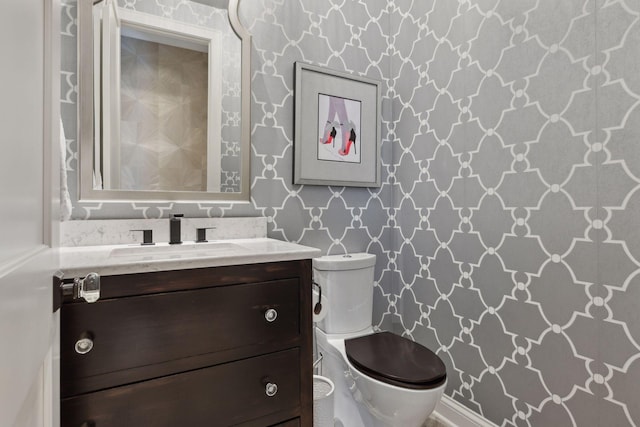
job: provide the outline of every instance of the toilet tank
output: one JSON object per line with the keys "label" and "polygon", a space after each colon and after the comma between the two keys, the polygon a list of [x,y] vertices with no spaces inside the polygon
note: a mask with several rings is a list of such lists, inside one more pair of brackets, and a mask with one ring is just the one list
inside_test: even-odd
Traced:
{"label": "toilet tank", "polygon": [[372,319],[374,275],[375,255],[364,253],[353,253],[355,254],[325,256],[313,259],[314,281],[321,286],[323,295],[327,302],[327,315],[317,324],[325,333],[336,334],[357,332],[372,326]]}

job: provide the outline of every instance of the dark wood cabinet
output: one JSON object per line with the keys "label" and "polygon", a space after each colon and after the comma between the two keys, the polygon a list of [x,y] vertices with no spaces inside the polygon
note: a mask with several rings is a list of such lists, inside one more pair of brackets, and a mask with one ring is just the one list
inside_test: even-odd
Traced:
{"label": "dark wood cabinet", "polygon": [[299,418],[295,418],[297,419],[290,420],[283,423],[280,423],[272,427],[299,427],[300,425],[300,420]]}
{"label": "dark wood cabinet", "polygon": [[[102,277],[102,298],[95,303],[64,301],[61,312],[61,423],[63,427],[89,426],[100,427],[205,425],[210,426],[312,426],[312,385],[311,260],[284,262]],[[84,355],[76,351],[76,343],[83,338],[91,339],[94,347]]]}

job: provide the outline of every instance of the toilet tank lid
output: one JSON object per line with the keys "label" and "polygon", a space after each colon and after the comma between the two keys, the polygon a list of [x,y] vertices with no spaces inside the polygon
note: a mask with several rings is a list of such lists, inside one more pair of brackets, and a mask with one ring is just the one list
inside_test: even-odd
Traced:
{"label": "toilet tank lid", "polygon": [[360,253],[352,253],[354,254],[333,255],[316,258],[313,259],[313,267],[318,270],[328,270],[332,271],[337,270],[352,270],[370,267],[375,265],[376,254]]}

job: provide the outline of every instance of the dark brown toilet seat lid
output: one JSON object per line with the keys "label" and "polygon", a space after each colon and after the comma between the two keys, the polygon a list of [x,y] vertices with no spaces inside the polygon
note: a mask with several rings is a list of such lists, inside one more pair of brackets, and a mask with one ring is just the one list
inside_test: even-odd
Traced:
{"label": "dark brown toilet seat lid", "polygon": [[382,382],[406,388],[417,389],[428,389],[435,388],[443,384],[446,379],[446,368],[441,359],[429,349],[408,339],[389,332],[380,332],[356,338],[345,340],[345,347],[348,360],[361,372]]}

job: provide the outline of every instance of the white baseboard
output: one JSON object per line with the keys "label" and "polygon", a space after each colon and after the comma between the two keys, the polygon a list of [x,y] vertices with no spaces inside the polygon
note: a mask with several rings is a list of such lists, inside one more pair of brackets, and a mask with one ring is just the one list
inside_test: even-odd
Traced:
{"label": "white baseboard", "polygon": [[497,427],[496,425],[448,396],[444,395],[432,415],[436,420],[450,427]]}

